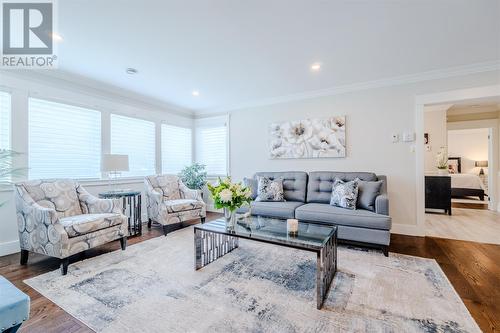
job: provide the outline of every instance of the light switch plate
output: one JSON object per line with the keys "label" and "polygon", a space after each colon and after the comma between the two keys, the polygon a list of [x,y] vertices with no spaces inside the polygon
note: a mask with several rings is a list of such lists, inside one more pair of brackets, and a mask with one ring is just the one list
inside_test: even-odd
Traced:
{"label": "light switch plate", "polygon": [[413,132],[406,132],[404,133],[403,134],[403,142],[411,142],[415,141],[415,133]]}

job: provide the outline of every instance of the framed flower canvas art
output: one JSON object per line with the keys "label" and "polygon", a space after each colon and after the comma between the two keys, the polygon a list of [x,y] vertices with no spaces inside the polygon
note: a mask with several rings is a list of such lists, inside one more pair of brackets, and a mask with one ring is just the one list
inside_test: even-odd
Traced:
{"label": "framed flower canvas art", "polygon": [[345,144],[345,116],[338,116],[324,119],[309,119],[279,123],[274,123],[270,125],[269,134],[270,141],[269,145],[270,159],[276,159],[303,158],[332,158],[345,157],[346,153]]}

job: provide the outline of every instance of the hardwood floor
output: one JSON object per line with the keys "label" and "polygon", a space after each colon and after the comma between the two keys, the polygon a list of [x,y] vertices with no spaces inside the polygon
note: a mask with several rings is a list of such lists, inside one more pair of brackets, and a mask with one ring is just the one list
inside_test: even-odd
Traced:
{"label": "hardwood floor", "polygon": [[500,213],[494,211],[478,209],[453,208],[451,216],[444,214],[426,214],[425,232],[427,236],[453,239],[495,244],[500,244]]}
{"label": "hardwood floor", "polygon": [[[485,332],[500,332],[500,246],[453,240],[427,237],[414,237],[392,234],[390,251],[405,254],[436,259],[446,275],[481,328]],[[20,332],[92,332],[90,329],[21,281],[25,279],[59,268],[59,261],[42,255],[31,255],[27,266],[19,266],[19,253],[0,258],[0,273],[31,297],[31,309],[30,318],[22,327]],[[163,235],[161,228],[154,228],[149,231],[146,227],[142,236],[129,238],[129,245]],[[117,241],[85,252],[86,258],[117,250],[121,247]],[[207,221],[216,218],[219,214],[208,214]],[[73,261],[80,259],[75,257]]]}

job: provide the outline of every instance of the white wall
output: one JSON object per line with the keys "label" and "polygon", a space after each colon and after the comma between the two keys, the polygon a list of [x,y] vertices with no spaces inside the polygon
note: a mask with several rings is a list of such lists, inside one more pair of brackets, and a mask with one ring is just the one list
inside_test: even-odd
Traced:
{"label": "white wall", "polygon": [[[474,129],[452,130],[448,130],[448,148],[449,156],[457,157],[461,157],[462,173],[471,173],[478,174],[480,169],[475,167],[475,161],[488,161],[488,149],[489,143],[488,141],[489,129],[485,128],[482,129]],[[487,172],[487,168],[483,169]]]}
{"label": "white wall", "polygon": [[[498,72],[485,73],[361,91],[298,101],[231,111],[230,133],[231,173],[235,181],[251,175],[257,171],[273,171],[296,170],[310,171],[319,170],[350,171],[367,171],[388,175],[388,189],[390,200],[390,213],[395,225],[392,231],[405,230],[416,230],[416,159],[409,143],[392,143],[391,134],[415,130],[415,96],[425,94],[495,84],[499,81]],[[347,116],[347,157],[338,159],[306,159],[272,160],[268,158],[268,123],[311,117],[325,117],[344,114]]]}
{"label": "white wall", "polygon": [[424,152],[424,169],[426,173],[436,173],[438,169],[436,165],[436,156],[440,149],[447,146],[447,136],[446,117],[446,113],[448,106],[442,106],[437,108],[428,108],[424,109],[424,133],[429,134],[429,141]]}
{"label": "white wall", "polygon": [[[106,154],[109,150],[110,135],[109,130],[109,118],[111,113],[121,114],[149,120],[156,122],[156,159],[157,171],[161,173],[160,144],[160,126],[163,121],[174,125],[192,127],[194,122],[190,114],[183,116],[177,111],[166,110],[121,96],[103,92],[95,89],[49,77],[45,80],[38,79],[32,79],[28,76],[13,71],[9,73],[0,72],[0,89],[12,93],[12,121],[11,136],[12,149],[23,154],[16,162],[17,167],[27,167],[28,137],[28,98],[32,96],[38,98],[43,98],[90,108],[101,111],[102,117],[102,152]],[[12,190],[2,190],[0,194],[0,202],[6,202],[5,206],[0,207],[0,256],[19,251],[18,236],[15,209]],[[106,180],[98,181],[83,181],[81,182],[93,195],[108,189]],[[127,182],[119,187],[143,190],[143,185],[141,178],[127,180]],[[143,219],[146,220],[145,209],[143,206]]]}

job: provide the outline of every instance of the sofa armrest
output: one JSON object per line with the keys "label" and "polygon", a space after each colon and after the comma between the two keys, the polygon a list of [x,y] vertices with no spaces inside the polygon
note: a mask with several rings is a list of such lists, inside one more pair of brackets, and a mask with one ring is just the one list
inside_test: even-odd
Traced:
{"label": "sofa armrest", "polygon": [[185,185],[181,182],[180,181],[179,188],[179,189],[181,193],[181,197],[185,199],[197,200],[198,201],[203,201],[200,191],[196,190],[190,189]]}
{"label": "sofa armrest", "polygon": [[122,214],[123,211],[122,202],[120,199],[101,199],[94,196],[87,192],[82,186],[78,185],[77,188],[78,197],[82,207],[84,214],[92,214],[113,213]]}
{"label": "sofa armrest", "polygon": [[375,211],[377,214],[388,215],[389,215],[389,202],[388,198],[386,194],[382,194],[382,195],[377,196],[375,200]]}

